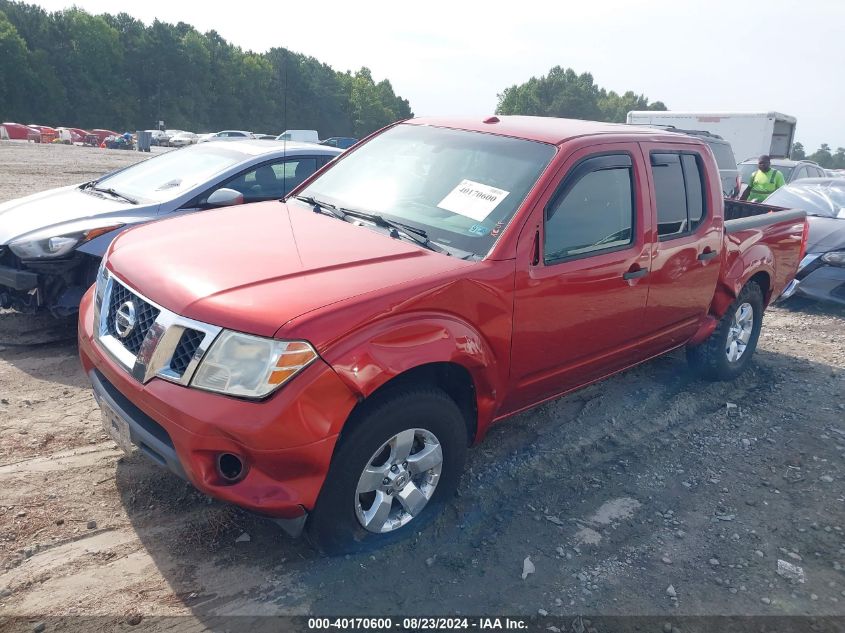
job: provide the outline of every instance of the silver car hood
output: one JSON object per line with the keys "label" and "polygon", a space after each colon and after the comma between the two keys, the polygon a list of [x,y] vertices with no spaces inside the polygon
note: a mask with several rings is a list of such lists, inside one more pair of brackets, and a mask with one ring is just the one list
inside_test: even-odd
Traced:
{"label": "silver car hood", "polygon": [[155,218],[159,204],[147,205],[132,205],[122,200],[109,197],[107,193],[102,195],[83,192],[78,185],[54,189],[0,204],[0,245],[5,245],[36,231],[54,229],[55,236],[62,235],[62,225],[69,222],[102,217],[105,222],[110,218],[114,218],[116,222],[137,221]]}

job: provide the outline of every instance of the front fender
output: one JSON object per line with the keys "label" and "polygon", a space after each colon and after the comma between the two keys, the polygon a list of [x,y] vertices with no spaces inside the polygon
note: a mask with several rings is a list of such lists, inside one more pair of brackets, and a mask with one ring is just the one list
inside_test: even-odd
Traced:
{"label": "front fender", "polygon": [[507,367],[506,359],[497,359],[491,346],[482,334],[466,322],[452,315],[433,313],[409,313],[393,319],[382,320],[360,330],[324,354],[324,358],[347,385],[361,398],[366,398],[390,380],[412,369],[433,363],[453,363],[466,369],[472,378],[478,416],[478,435],[482,437],[493,416],[497,393],[501,393],[504,377],[499,369]]}

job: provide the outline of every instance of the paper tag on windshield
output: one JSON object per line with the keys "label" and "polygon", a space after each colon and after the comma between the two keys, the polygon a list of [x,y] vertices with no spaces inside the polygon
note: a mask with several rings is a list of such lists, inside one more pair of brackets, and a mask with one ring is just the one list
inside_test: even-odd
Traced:
{"label": "paper tag on windshield", "polygon": [[436,206],[451,212],[468,217],[479,222],[485,220],[510,192],[487,185],[464,179]]}

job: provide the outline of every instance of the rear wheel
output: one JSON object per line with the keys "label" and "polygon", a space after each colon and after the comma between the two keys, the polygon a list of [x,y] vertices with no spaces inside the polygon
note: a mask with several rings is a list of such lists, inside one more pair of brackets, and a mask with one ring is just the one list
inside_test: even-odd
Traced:
{"label": "rear wheel", "polygon": [[743,372],[753,356],[761,331],[763,311],[763,294],[758,284],[751,282],[745,286],[723,316],[714,332],[700,345],[687,348],[687,358],[690,365],[704,377],[711,380],[732,380]]}
{"label": "rear wheel", "polygon": [[353,429],[342,441],[335,454],[322,490],[308,523],[307,536],[318,549],[330,554],[354,552],[381,546],[408,536],[432,520],[455,492],[465,460],[467,441],[466,425],[456,404],[442,391],[432,388],[397,391],[370,404],[366,404]]}

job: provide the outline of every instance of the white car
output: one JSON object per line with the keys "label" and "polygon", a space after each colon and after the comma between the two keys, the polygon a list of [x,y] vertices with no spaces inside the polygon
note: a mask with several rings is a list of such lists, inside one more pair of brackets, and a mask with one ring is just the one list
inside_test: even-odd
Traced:
{"label": "white car", "polygon": [[276,137],[276,140],[315,143],[319,143],[319,136],[317,130],[287,130]]}
{"label": "white car", "polygon": [[236,142],[216,141],[163,153],[82,184],[50,190],[0,204],[0,307],[32,312],[44,308],[59,316],[73,315],[84,292],[94,283],[101,258],[114,237],[122,231],[146,222],[207,209],[283,198],[319,169],[341,153],[339,149],[318,145],[251,140]]}
{"label": "white car", "polygon": [[236,139],[251,139],[255,137],[252,132],[241,130],[223,130],[209,135],[200,142],[215,140]]}
{"label": "white car", "polygon": [[196,144],[199,138],[197,134],[190,132],[183,132],[170,138],[169,143],[171,147],[183,147],[189,145]]}

